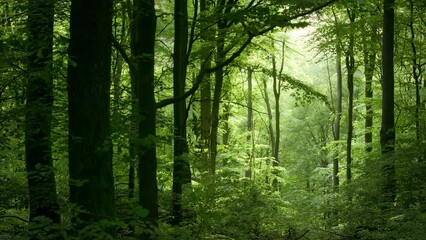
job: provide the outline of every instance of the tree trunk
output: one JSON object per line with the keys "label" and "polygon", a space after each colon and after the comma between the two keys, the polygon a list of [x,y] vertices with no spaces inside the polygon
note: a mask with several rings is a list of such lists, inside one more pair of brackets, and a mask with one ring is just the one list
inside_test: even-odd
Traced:
{"label": "tree trunk", "polygon": [[[53,95],[53,81],[52,70],[54,6],[54,1],[33,0],[29,1],[27,25],[29,30],[28,39],[28,72],[29,74],[26,89],[25,124],[25,153],[27,177],[29,193],[29,197],[30,213],[29,217],[30,223],[30,236],[32,236],[31,229],[31,225],[37,221],[36,217],[45,217],[55,224],[60,224],[59,206],[57,201],[56,186],[53,166],[51,144],[51,130]],[[59,226],[55,226],[53,232],[46,232],[43,239],[56,239],[61,237],[59,230]]]}
{"label": "tree trunk", "polygon": [[421,128],[421,119],[420,113],[422,109],[421,96],[421,80],[422,66],[419,62],[415,40],[416,37],[414,27],[414,1],[410,0],[410,19],[409,26],[411,37],[411,44],[410,42],[412,53],[412,75],[414,80],[416,92],[416,106],[415,113],[416,133],[416,137],[417,141],[422,141]]}
{"label": "tree trunk", "polygon": [[262,96],[264,99],[266,106],[268,117],[268,132],[272,156],[275,151],[275,137],[272,120],[273,120],[272,109],[270,105],[268,92],[266,78],[263,78],[262,81],[263,87],[262,92],[263,90]]}
{"label": "tree trunk", "polygon": [[[69,157],[70,191],[70,201],[86,211],[78,216],[82,222],[78,222],[77,229],[81,229],[91,223],[104,219],[112,220],[114,216],[114,190],[112,164],[112,146],[110,132],[110,106],[111,54],[112,18],[112,1],[104,0],[85,1],[79,0],[73,0],[71,4],[70,36],[69,51],[68,78],[69,122]],[[109,232],[114,233],[112,227]]]}
{"label": "tree trunk", "polygon": [[[231,112],[231,102],[230,104],[231,98],[231,84],[229,79],[226,79],[224,85],[224,91],[225,91],[224,95],[223,114],[223,119],[224,129],[222,141],[223,145],[226,146],[229,144],[229,140],[231,131],[229,123],[229,119]],[[224,163],[226,160],[225,158]]]}
{"label": "tree trunk", "polygon": [[272,185],[275,190],[279,190],[278,181],[278,175],[279,171],[276,168],[280,165],[279,158],[280,132],[280,99],[282,87],[281,75],[282,75],[284,64],[284,56],[285,42],[282,42],[281,53],[281,60],[279,70],[277,68],[276,58],[274,54],[272,57],[273,77],[273,90],[275,101],[275,143],[273,155],[274,159],[272,163],[274,179],[273,178]]}
{"label": "tree trunk", "polygon": [[[253,111],[252,90],[252,68],[250,67],[247,69],[248,73],[247,80],[248,84],[247,95],[247,136],[246,138],[250,145],[251,146],[251,138],[253,127]],[[246,177],[251,178],[252,176],[253,158],[252,151],[251,147],[250,147],[247,151],[248,161],[248,168],[245,175]]]}
{"label": "tree trunk", "polygon": [[339,42],[336,47],[336,62],[337,82],[337,86],[336,95],[337,93],[336,102],[336,114],[334,124],[334,141],[336,141],[337,147],[336,145],[337,150],[333,159],[333,170],[332,183],[333,187],[337,192],[339,185],[339,152],[340,130],[340,124],[342,112],[342,91],[343,93],[342,84],[342,78],[341,47]]}
{"label": "tree trunk", "polygon": [[[220,98],[221,100],[223,82],[224,74],[223,68],[220,68],[215,71],[215,85],[213,99],[211,121],[211,128],[210,135],[211,133],[209,170],[209,174],[213,176],[215,175],[216,167],[217,147],[219,119]],[[225,35],[224,30],[227,26],[227,22],[226,18],[221,18],[218,23],[218,35],[216,45],[217,49],[216,60],[216,65],[220,65],[224,61],[226,54],[224,48]],[[225,8],[226,0],[219,0],[218,7],[219,14],[223,14]]]}
{"label": "tree trunk", "polygon": [[[210,84],[211,80],[210,74],[206,74],[200,87],[201,87],[200,93],[201,95],[201,117],[200,115],[201,123],[201,169],[201,180],[204,185],[209,181],[209,156],[210,138],[211,116],[211,88]],[[209,7],[207,0],[200,0],[200,9],[202,17],[206,17]],[[207,48],[205,49],[203,59],[205,59],[205,64],[206,68],[211,68],[211,58]],[[205,30],[201,34],[202,41],[208,42],[208,34]]]}
{"label": "tree trunk", "polygon": [[150,232],[158,225],[158,207],[157,172],[156,143],[156,105],[154,93],[154,56],[156,24],[155,7],[154,0],[135,0],[133,3],[133,18],[131,30],[131,50],[135,65],[134,73],[132,74],[135,79],[136,87],[138,131],[138,138],[136,146],[138,158],[139,203],[143,208],[148,210],[148,216],[143,219],[147,228],[142,235],[142,239],[156,239]]}
{"label": "tree trunk", "polygon": [[[365,134],[364,136],[366,148],[366,152],[368,153],[372,151],[372,143],[373,135],[372,137],[373,117],[373,89],[372,87],[374,71],[376,63],[376,53],[374,49],[371,49],[371,46],[369,46],[367,40],[364,40],[363,49],[364,47],[364,65],[365,87],[366,108],[365,127]],[[370,45],[374,41],[373,37],[375,34],[376,29],[372,29],[370,33],[366,32],[365,35],[371,34]]]}
{"label": "tree trunk", "polygon": [[382,191],[383,201],[390,205],[395,201],[396,193],[395,161],[394,157],[395,141],[394,109],[394,66],[393,62],[394,52],[394,0],[385,0],[384,3],[383,39],[382,54],[382,67],[383,71],[382,88],[382,118],[380,136],[381,149],[383,165],[382,168],[384,178],[382,185]]}
{"label": "tree trunk", "polygon": [[[186,173],[189,172],[189,162],[187,158],[188,150],[186,136],[186,104],[184,100],[174,102],[173,106],[174,112],[174,153],[173,176],[173,224],[178,225],[183,221],[181,200],[182,186],[185,184],[190,183],[190,173],[188,178]],[[175,0],[174,10],[175,16],[175,33],[174,52],[173,89],[174,97],[178,97],[183,95],[185,91],[185,85],[187,65],[187,61],[188,25],[187,0],[179,1],[180,0]]]}
{"label": "tree trunk", "polygon": [[347,142],[347,156],[346,163],[347,161],[346,172],[346,178],[348,183],[350,183],[352,179],[352,149],[353,127],[353,115],[354,81],[355,64],[354,51],[354,36],[353,27],[355,19],[355,15],[348,9],[348,13],[350,21],[350,27],[351,31],[349,37],[349,42],[348,49],[345,55],[346,55],[345,60],[346,60],[347,76],[348,97],[349,102],[348,107],[348,119]]}

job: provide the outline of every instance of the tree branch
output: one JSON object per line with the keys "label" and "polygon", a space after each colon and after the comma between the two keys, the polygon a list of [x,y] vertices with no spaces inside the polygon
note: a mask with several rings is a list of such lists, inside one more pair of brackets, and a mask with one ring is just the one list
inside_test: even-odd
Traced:
{"label": "tree branch", "polygon": [[113,35],[112,38],[112,44],[114,47],[120,54],[124,60],[128,65],[130,69],[132,72],[136,72],[136,68],[135,64],[130,58],[124,49]]}
{"label": "tree branch", "polygon": [[295,15],[288,18],[289,22],[291,20],[297,19],[297,18],[305,16],[322,9],[332,4],[339,0],[331,0],[323,4],[306,11]]}
{"label": "tree branch", "polygon": [[[206,61],[201,65],[203,65],[200,71],[197,76],[195,81],[192,87],[186,92],[182,95],[174,98],[170,98],[159,101],[156,105],[156,108],[159,109],[171,104],[175,102],[181,101],[185,99],[194,93],[199,87],[202,82],[205,75],[216,71],[228,65],[238,57],[245,49],[251,42],[254,37],[262,35],[273,30],[277,26],[270,26],[263,30],[258,32],[254,33],[250,31],[247,33],[248,37],[244,43],[240,46],[238,50],[233,53],[229,58],[214,67],[210,68],[205,68]],[[287,19],[292,20],[307,15],[323,8],[337,1],[338,0],[331,0],[310,10],[293,16]],[[212,51],[209,55],[209,58],[212,53]],[[124,57],[122,58],[126,61]]]}
{"label": "tree branch", "polygon": [[[228,65],[239,56],[241,55],[241,54],[244,50],[251,42],[254,37],[254,35],[250,34],[249,35],[246,41],[242,44],[238,50],[234,52],[231,56],[220,64],[216,65],[215,67],[209,68],[205,68],[205,66],[207,62],[207,60],[203,62],[202,67],[196,78],[196,79],[192,87],[186,92],[182,95],[174,98],[170,98],[162,100],[156,104],[156,109],[162,108],[175,102],[181,101],[185,99],[194,93],[199,87],[203,80],[205,75],[213,72]],[[210,52],[209,56],[205,59],[209,59],[213,52]]]}
{"label": "tree branch", "polygon": [[10,215],[4,215],[0,216],[0,218],[12,218],[20,220],[25,222],[29,222],[28,220],[18,216]]}

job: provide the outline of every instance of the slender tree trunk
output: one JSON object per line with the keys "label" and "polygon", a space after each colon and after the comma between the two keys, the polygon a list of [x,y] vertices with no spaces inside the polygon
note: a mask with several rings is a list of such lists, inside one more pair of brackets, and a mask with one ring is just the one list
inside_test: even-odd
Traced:
{"label": "slender tree trunk", "polygon": [[231,84],[229,79],[226,79],[224,84],[224,88],[225,94],[224,92],[223,117],[224,131],[222,141],[223,145],[226,146],[229,144],[229,140],[231,131],[229,123],[229,119],[231,112],[231,102],[230,104],[231,98]]}
{"label": "slender tree trunk", "polygon": [[[200,87],[201,101],[201,127],[201,173],[202,183],[205,184],[208,182],[209,176],[209,156],[210,138],[211,116],[212,111],[211,108],[211,79],[210,74],[206,74]],[[200,0],[200,6],[201,16],[205,18],[209,8],[208,0]],[[211,58],[206,48],[203,58],[205,60],[205,64],[206,68],[211,68]],[[201,38],[206,42],[210,41],[209,40],[207,31],[203,31],[201,34]]]}
{"label": "slender tree trunk", "polygon": [[[111,50],[112,22],[112,0],[102,0],[86,1],[78,0],[73,0],[71,4],[70,36],[68,74],[69,127],[69,157],[70,191],[70,201],[88,212],[79,215],[80,220],[77,225],[78,230],[89,224],[104,219],[112,220],[114,216],[114,190],[112,164],[112,146],[110,132],[110,112]],[[110,228],[109,233],[115,233],[114,229]]]}
{"label": "slender tree trunk", "polygon": [[266,78],[263,78],[262,81],[263,87],[262,91],[263,91],[262,97],[263,96],[266,106],[268,117],[268,133],[270,142],[271,150],[272,155],[275,151],[275,137],[272,120],[273,120],[272,109],[270,105],[268,92]]}
{"label": "slender tree trunk", "polygon": [[[213,176],[215,175],[216,167],[217,148],[219,117],[220,99],[221,99],[224,74],[223,68],[220,68],[215,71],[215,85],[213,98],[212,111],[211,128],[210,135],[211,133],[210,151],[209,174]],[[216,45],[217,49],[216,60],[216,65],[220,65],[224,61],[226,54],[224,49],[225,33],[223,32],[227,25],[227,21],[225,18],[221,18],[218,23],[218,35]],[[220,15],[222,14],[225,8],[226,0],[219,0],[218,7]]]}
{"label": "slender tree trunk", "polygon": [[[336,95],[337,93],[336,102],[336,115],[334,123],[334,140],[339,145],[340,137],[340,126],[342,111],[342,94],[343,90],[342,87],[342,73],[341,52],[341,48],[340,44],[337,44],[336,49],[336,62],[337,82],[337,86]],[[339,185],[339,150],[337,150],[333,159],[333,170],[332,183],[333,187],[337,192]],[[337,144],[336,148],[339,149],[339,147]]]}
{"label": "slender tree trunk", "polygon": [[[251,139],[253,127],[253,111],[252,90],[252,69],[250,66],[247,70],[247,75],[248,73],[247,80],[248,84],[247,95],[247,138],[246,136],[247,142],[251,143]],[[252,153],[252,149],[251,148],[247,150],[248,162],[248,168],[245,175],[246,177],[250,178],[252,177],[253,157]]]}
{"label": "slender tree trunk", "polygon": [[421,120],[420,113],[422,109],[421,96],[421,64],[417,61],[419,61],[415,40],[416,36],[414,26],[414,1],[410,0],[410,19],[409,26],[411,37],[411,42],[410,42],[412,53],[412,75],[414,80],[416,92],[416,106],[415,113],[416,133],[416,137],[417,141],[420,141],[422,136],[421,131]]}
{"label": "slender tree trunk", "polygon": [[143,219],[146,225],[146,230],[142,235],[142,239],[156,239],[150,232],[158,225],[158,207],[157,172],[156,143],[156,105],[154,93],[154,65],[156,21],[154,0],[135,0],[133,3],[133,18],[131,32],[131,48],[133,59],[135,59],[135,68],[132,74],[135,79],[136,87],[138,131],[138,138],[136,146],[138,158],[139,203],[143,208],[148,210],[148,216]]}
{"label": "slender tree trunk", "polygon": [[[373,121],[373,89],[372,87],[374,70],[376,65],[376,55],[375,50],[371,49],[371,48],[368,44],[367,40],[364,40],[364,65],[365,87],[366,108],[365,127],[365,132],[364,136],[366,147],[366,152],[368,153],[372,151],[372,141],[373,137],[372,133]],[[370,34],[375,35],[375,29],[372,29]],[[371,36],[370,43],[371,43],[375,40]]]}
{"label": "slender tree trunk", "polygon": [[[280,70],[277,73],[277,66],[276,59],[275,55],[272,56],[273,74],[273,90],[275,102],[275,143],[273,155],[274,159],[272,163],[273,169],[274,178],[272,183],[274,190],[278,190],[278,170],[276,169],[279,165],[279,156],[280,134],[280,102],[281,86],[281,82],[278,76],[281,76],[283,67],[284,60],[282,59]],[[283,52],[284,52],[284,42],[283,44]],[[283,53],[282,58],[285,58]]]}
{"label": "slender tree trunk", "polygon": [[[27,25],[29,30],[28,39],[28,73],[29,75],[26,87],[25,128],[25,153],[27,177],[29,193],[29,197],[30,213],[29,217],[30,223],[30,236],[34,239],[38,239],[31,231],[31,225],[37,221],[36,217],[45,217],[55,224],[60,224],[59,205],[57,201],[56,186],[53,167],[51,143],[51,130],[53,95],[53,72],[52,68],[54,7],[54,1],[33,0],[29,2]],[[55,226],[52,230],[45,233],[37,232],[43,235],[45,239],[57,239],[62,237],[59,231],[59,226]]]}
{"label": "slender tree trunk", "polygon": [[[113,132],[115,132],[114,128],[120,124],[120,116],[121,118],[120,109],[120,100],[121,94],[120,83],[122,75],[124,62],[123,58],[117,49],[113,55],[112,87],[113,96],[112,113],[112,118],[111,123],[112,121]],[[120,37],[119,41],[120,45],[124,45],[126,41],[127,23],[126,18],[126,14],[122,11],[123,13],[121,17],[121,21],[122,22],[118,23],[116,14],[114,17],[114,27],[113,29],[115,38]],[[118,16],[120,14],[116,8],[114,10]],[[120,31],[120,35],[118,35],[117,31]]]}
{"label": "slender tree trunk", "polygon": [[[354,46],[354,32],[351,30],[349,37],[349,43],[348,48],[345,59],[346,59],[347,77],[348,96],[349,100],[348,109],[348,119],[347,142],[347,157],[346,161],[347,163],[346,170],[346,174],[347,182],[350,183],[352,179],[352,149],[353,127],[353,111],[354,89],[354,75],[355,69]],[[353,29],[355,18],[355,14],[348,9],[348,13],[350,21],[350,29]]]}
{"label": "slender tree trunk", "polygon": [[394,107],[394,66],[393,62],[394,52],[394,0],[384,0],[384,10],[383,33],[382,60],[383,77],[382,82],[382,118],[380,136],[381,149],[383,165],[382,168],[384,178],[382,185],[382,194],[384,202],[391,204],[395,201],[396,193],[395,161],[394,157],[395,141]]}
{"label": "slender tree trunk", "polygon": [[[275,145],[275,138],[272,120],[273,120],[272,110],[270,105],[268,92],[266,78],[262,78],[262,88],[261,90],[262,96],[265,102],[267,111],[268,119],[267,125],[270,147],[270,151],[268,151],[267,159],[265,163],[267,167],[268,166],[270,165],[269,156],[270,158],[272,154],[273,156]],[[265,179],[266,183],[269,183],[269,178],[267,174]]]}
{"label": "slender tree trunk", "polygon": [[[187,150],[186,135],[186,107],[185,100],[183,100],[174,102],[173,106],[174,110],[174,152],[173,185],[173,224],[177,225],[181,223],[183,219],[182,212],[181,197],[183,184],[190,183],[190,179],[185,179],[185,173],[189,171],[189,162],[187,158],[188,148]],[[183,95],[185,90],[185,85],[187,65],[186,61],[187,57],[188,31],[188,23],[187,0],[175,0],[174,10],[175,16],[175,31],[174,54],[174,67],[173,76],[174,82],[173,86],[174,98]]]}

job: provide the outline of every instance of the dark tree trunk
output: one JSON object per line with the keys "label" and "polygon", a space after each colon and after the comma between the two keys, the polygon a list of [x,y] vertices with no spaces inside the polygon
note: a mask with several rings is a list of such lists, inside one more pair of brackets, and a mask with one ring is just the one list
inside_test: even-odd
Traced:
{"label": "dark tree trunk", "polygon": [[[31,234],[31,224],[34,223],[36,217],[45,217],[54,223],[60,224],[59,206],[57,201],[56,186],[53,166],[51,144],[51,130],[53,95],[53,72],[52,68],[54,7],[54,1],[33,0],[29,1],[28,16],[27,20],[29,33],[28,36],[28,49],[29,53],[28,62],[28,80],[26,88],[25,127],[25,153],[27,177],[29,191],[30,219],[30,236]],[[44,239],[55,239],[60,238],[59,227],[57,226],[55,232],[47,232]]]}
{"label": "dark tree trunk", "polygon": [[[190,172],[187,156],[188,151],[186,135],[186,104],[184,100],[174,102],[173,106],[174,112],[174,153],[173,176],[173,225],[178,225],[183,221],[181,200],[182,188],[184,184],[190,183],[190,173],[188,178],[188,172]],[[175,0],[174,10],[175,16],[175,33],[174,52],[173,89],[174,97],[178,97],[183,95],[185,91],[185,86],[187,62],[188,26],[187,0]]]}
{"label": "dark tree trunk", "polygon": [[[200,87],[201,103],[201,110],[200,114],[201,122],[201,169],[200,167],[201,173],[202,183],[205,184],[209,181],[209,156],[210,138],[211,116],[211,80],[210,74],[206,74]],[[200,0],[200,6],[201,16],[205,18],[209,8],[208,0]],[[205,67],[210,69],[211,65],[211,58],[207,48],[205,51],[203,58],[205,62]],[[208,32],[204,31],[200,34],[203,41],[208,42],[209,40]]]}
{"label": "dark tree trunk", "polygon": [[[211,128],[210,135],[211,133],[210,148],[209,175],[214,176],[216,171],[216,162],[217,152],[218,138],[219,116],[220,100],[222,96],[222,89],[223,85],[224,73],[223,68],[220,68],[215,71],[215,86],[214,90],[213,99],[211,121]],[[219,20],[217,33],[218,35],[216,45],[217,50],[216,57],[216,65],[221,65],[224,60],[226,56],[224,47],[225,43],[225,35],[224,31],[227,25],[227,21],[224,17]],[[225,0],[218,0],[218,13],[223,15],[225,11],[226,2]]]}
{"label": "dark tree trunk", "polygon": [[262,96],[264,99],[266,106],[268,117],[268,132],[270,143],[271,149],[270,147],[272,155],[275,151],[274,149],[275,147],[275,137],[272,120],[273,120],[272,110],[270,105],[266,78],[263,78],[262,81],[263,87],[262,92],[263,90]]}
{"label": "dark tree trunk", "polygon": [[[349,42],[348,49],[345,55],[346,62],[347,76],[348,98],[349,101],[348,106],[348,118],[347,141],[347,156],[346,160],[347,164],[346,169],[346,178],[348,183],[350,183],[352,179],[352,149],[353,127],[353,111],[354,89],[354,75],[355,69],[354,46],[354,32],[351,30],[349,37]],[[348,9],[348,13],[350,21],[350,29],[353,29],[355,18],[355,14]]]}
{"label": "dark tree trunk", "polygon": [[384,7],[383,37],[382,56],[382,68],[383,72],[382,87],[382,118],[380,136],[381,149],[383,165],[382,168],[384,178],[382,185],[382,194],[384,202],[391,204],[395,201],[396,193],[395,161],[394,157],[395,141],[394,109],[394,66],[393,62],[394,52],[394,0],[384,0]]}
{"label": "dark tree trunk", "polygon": [[[268,117],[268,132],[270,147],[270,151],[268,155],[268,157],[265,164],[268,166],[270,165],[270,157],[274,155],[275,149],[275,135],[273,127],[273,120],[272,109],[270,105],[268,92],[267,85],[267,79],[263,77],[262,81],[263,85],[263,93],[262,95],[264,99],[266,106]],[[270,180],[267,174],[265,180],[268,184]]]}
{"label": "dark tree trunk", "polygon": [[[342,77],[341,48],[340,44],[337,44],[336,49],[336,69],[337,75],[336,106],[336,115],[334,123],[334,142],[335,140],[337,145],[340,140],[340,126],[342,111]],[[333,187],[337,192],[339,185],[339,145],[336,146],[337,150],[333,160],[333,170],[332,183]]]}
{"label": "dark tree trunk", "polygon": [[277,75],[276,64],[276,60],[275,56],[272,57],[273,69],[273,88],[275,104],[275,130],[274,143],[275,141],[273,156],[274,158],[272,163],[273,169],[274,178],[272,182],[272,183],[274,190],[278,190],[278,170],[275,168],[279,166],[279,155],[280,133],[280,93],[281,91],[279,81]]}
{"label": "dark tree trunk", "polygon": [[[247,80],[248,84],[247,95],[247,136],[246,138],[248,143],[251,143],[252,139],[253,121],[253,111],[252,90],[252,72],[253,72],[251,67],[250,66],[247,70],[247,75],[248,73]],[[252,176],[253,158],[252,149],[251,147],[247,150],[248,162],[248,168],[245,175],[246,177],[251,178]]]}
{"label": "dark tree trunk", "polygon": [[[229,123],[229,118],[231,114],[231,102],[230,104],[231,98],[231,93],[230,95],[231,89],[231,84],[229,79],[225,79],[224,86],[224,95],[223,114],[223,119],[224,129],[222,141],[223,145],[226,146],[229,144],[230,135],[231,131]],[[225,164],[225,162],[228,159],[224,159],[223,163]]]}
{"label": "dark tree trunk", "polygon": [[[376,53],[374,49],[371,49],[371,46],[369,46],[367,40],[364,40],[364,65],[365,87],[366,108],[365,125],[365,133],[364,137],[366,146],[366,152],[372,152],[372,143],[373,137],[372,133],[373,121],[373,89],[372,87],[374,71],[376,63]],[[374,42],[375,29],[372,29],[370,33],[366,32],[365,34],[371,34],[370,43]]]}
{"label": "dark tree trunk", "polygon": [[148,210],[148,216],[143,219],[146,225],[147,229],[142,236],[143,239],[153,239],[156,237],[149,233],[158,223],[157,163],[156,152],[156,105],[154,93],[154,64],[156,23],[155,8],[154,0],[135,0],[133,3],[133,18],[131,32],[131,50],[134,61],[133,80],[136,85],[136,91],[138,130],[138,138],[136,146],[138,158],[139,203],[143,208]]}
{"label": "dark tree trunk", "polygon": [[[76,228],[80,229],[91,223],[104,219],[112,219],[114,215],[114,190],[112,164],[112,146],[110,132],[110,106],[111,54],[112,18],[112,0],[97,0],[91,1],[73,0],[71,4],[70,36],[69,51],[68,78],[69,122],[69,160],[70,182],[70,201],[88,212],[77,216],[84,221],[79,223]],[[108,230],[113,233],[113,229]]]}
{"label": "dark tree trunk", "polygon": [[421,94],[422,87],[421,82],[422,64],[420,64],[415,40],[416,36],[414,26],[414,1],[410,0],[410,19],[409,26],[411,37],[411,44],[410,42],[412,53],[412,75],[414,80],[416,92],[416,106],[415,113],[416,133],[416,137],[417,141],[423,140],[421,130],[421,118],[420,113],[422,109]]}
{"label": "dark tree trunk", "polygon": [[283,41],[281,51],[281,62],[278,70],[277,68],[276,57],[272,55],[273,79],[273,90],[275,102],[275,143],[273,155],[274,159],[272,163],[274,179],[273,178],[272,185],[275,190],[279,190],[278,177],[279,172],[276,168],[280,165],[279,158],[280,132],[280,99],[282,87],[281,75],[282,75],[284,64],[284,54],[285,44]]}

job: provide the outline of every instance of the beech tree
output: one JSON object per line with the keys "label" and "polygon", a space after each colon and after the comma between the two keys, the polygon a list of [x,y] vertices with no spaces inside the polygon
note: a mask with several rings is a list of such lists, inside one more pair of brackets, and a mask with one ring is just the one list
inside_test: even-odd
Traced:
{"label": "beech tree", "polygon": [[[173,106],[174,112],[174,153],[173,176],[173,223],[177,225],[182,222],[182,212],[181,197],[183,185],[191,183],[191,176],[188,158],[188,147],[186,138],[186,120],[187,118],[186,103],[184,99],[179,101],[174,102]],[[185,93],[185,86],[187,67],[188,23],[187,0],[175,0],[174,7],[174,12],[175,18],[174,23],[175,27],[174,36],[174,49],[173,86],[173,91],[175,99]]]}
{"label": "beech tree", "polygon": [[[114,216],[114,187],[112,163],[112,148],[110,126],[110,86],[112,19],[112,1],[92,1],[72,0],[71,6],[70,33],[68,71],[68,104],[69,126],[69,163],[70,185],[70,202],[75,203],[81,212],[74,220],[78,231],[101,220],[112,220]],[[110,234],[114,234],[114,229],[109,229]]]}
{"label": "beech tree", "polygon": [[57,198],[52,156],[51,141],[51,131],[53,99],[53,71],[52,67],[53,55],[53,34],[54,12],[54,1],[46,1],[38,0],[29,2],[28,11],[28,78],[26,88],[25,125],[25,154],[27,177],[29,193],[30,221],[30,229],[34,228],[34,232],[30,234],[33,239],[60,239],[59,226],[56,226],[56,232],[48,229],[45,233],[42,226],[36,226],[37,222],[45,221],[39,217],[44,217],[53,223],[60,224],[59,204]]}
{"label": "beech tree", "polygon": [[394,153],[395,149],[395,134],[394,111],[394,60],[393,62],[394,54],[394,14],[395,2],[392,0],[384,0],[383,33],[382,60],[383,77],[382,78],[382,120],[380,134],[380,138],[383,166],[383,172],[384,176],[382,189],[383,199],[386,203],[392,204],[395,200],[396,194],[395,163]]}
{"label": "beech tree", "polygon": [[[135,144],[138,158],[139,203],[143,208],[148,210],[148,214],[144,220],[149,230],[158,225],[158,205],[157,174],[156,137],[156,103],[154,95],[154,57],[156,24],[155,5],[153,0],[139,0],[133,2],[133,14],[131,34],[131,49],[133,61],[128,62],[132,76],[132,83],[136,85],[136,92],[138,128],[138,139]],[[148,232],[143,233],[143,237],[149,239],[155,237]]]}

